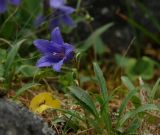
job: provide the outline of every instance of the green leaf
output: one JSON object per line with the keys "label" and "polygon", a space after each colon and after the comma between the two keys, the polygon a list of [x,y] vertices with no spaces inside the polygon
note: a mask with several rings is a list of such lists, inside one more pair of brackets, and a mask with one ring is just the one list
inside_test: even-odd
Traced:
{"label": "green leaf", "polygon": [[56,108],[55,110],[57,110],[65,113],[66,114],[72,115],[71,116],[76,118],[84,122],[85,120],[82,116],[81,114],[80,116],[78,112],[77,114],[77,112],[73,110],[69,110]]}
{"label": "green leaf", "polygon": [[11,49],[8,54],[5,65],[4,68],[5,66],[5,76],[7,76],[9,71],[13,64],[15,60],[15,58],[17,54],[21,44],[25,41],[27,40],[24,39],[22,40],[21,40],[13,45]]}
{"label": "green leaf", "polygon": [[119,109],[119,117],[117,121],[117,128],[119,128],[119,125],[120,119],[122,115],[122,114],[124,111],[128,103],[137,92],[137,90],[131,90],[133,91],[129,91],[128,95],[126,96],[121,105]]}
{"label": "green leaf", "polygon": [[14,21],[10,20],[9,20],[7,21],[6,21],[1,25],[0,30],[1,36],[7,38],[5,39],[14,38],[12,37],[16,35],[11,34],[14,33],[16,30],[16,23]]}
{"label": "green leaf", "polygon": [[100,37],[96,37],[98,38],[95,40],[95,45],[94,46],[96,54],[100,55],[104,53],[106,49],[106,47],[104,43]]}
{"label": "green leaf", "polygon": [[134,58],[130,58],[117,54],[115,56],[115,60],[118,65],[123,68],[125,68],[126,72],[131,70],[129,69],[134,66],[133,65],[136,63],[136,59]]}
{"label": "green leaf", "polygon": [[33,76],[37,73],[38,69],[37,67],[29,65],[23,65],[19,67],[17,71],[17,73],[21,72],[25,77],[35,77]]}
{"label": "green leaf", "polygon": [[122,76],[121,79],[124,85],[131,91],[137,89],[135,87],[129,79],[128,77],[124,76]]}
{"label": "green leaf", "polygon": [[6,50],[2,49],[0,49],[0,64],[2,62],[3,63],[6,59],[7,54]]}
{"label": "green leaf", "polygon": [[[1,63],[0,66],[0,78],[4,78],[3,77],[4,73],[4,67]],[[1,80],[2,79],[0,79],[0,80]]]}
{"label": "green leaf", "polygon": [[151,111],[155,110],[153,111],[160,111],[158,107],[156,105],[152,104],[147,104],[143,105],[132,111],[128,112],[120,119],[119,124],[120,128],[124,123],[124,122],[130,118],[132,118],[137,114],[143,112],[151,110],[149,111]]}
{"label": "green leaf", "polygon": [[80,103],[83,107],[96,117],[98,117],[98,113],[96,109],[96,107],[93,101],[89,95],[86,91],[78,87],[73,86],[69,87],[69,88],[72,94]]}
{"label": "green leaf", "polygon": [[126,135],[136,133],[136,130],[140,127],[141,123],[141,120],[140,120],[136,118],[134,121],[133,119],[133,121],[129,126],[125,132],[126,133],[128,134]]}
{"label": "green leaf", "polygon": [[98,83],[100,87],[101,93],[104,100],[104,101],[108,101],[108,96],[106,82],[104,76],[103,78],[103,74],[99,66],[95,61],[93,64],[94,70]]}
{"label": "green leaf", "polygon": [[135,95],[136,96],[133,96],[131,100],[133,104],[135,107],[135,108],[139,108],[137,107],[141,106],[141,101],[139,97]]}
{"label": "green leaf", "polygon": [[119,109],[119,115],[121,116],[124,111],[124,110],[126,107],[128,103],[131,99],[137,92],[137,90],[131,90],[133,91],[129,91],[128,95],[126,96],[121,105]]}
{"label": "green leaf", "polygon": [[152,78],[154,73],[154,67],[155,63],[150,58],[146,57],[142,57],[141,59],[137,60],[137,61],[133,67],[131,71],[131,73],[135,76],[141,76],[142,78],[143,79],[148,80]]}
{"label": "green leaf", "polygon": [[[133,91],[137,90],[136,88],[129,79],[128,77],[124,76],[122,76],[121,79],[123,83],[128,89],[129,91]],[[131,99],[132,102],[136,108],[140,106],[141,105],[141,101],[139,97],[135,95],[133,95]],[[133,92],[133,93],[134,93],[135,92]]]}
{"label": "green leaf", "polygon": [[[39,1],[39,0],[30,1],[26,0],[24,0],[24,4],[25,4],[28,10],[28,11],[32,12],[30,11],[35,11],[35,6],[36,8],[37,9],[38,9],[40,4]],[[37,5],[38,5],[38,6],[37,7]]]}
{"label": "green leaf", "polygon": [[105,123],[109,133],[113,132],[112,131],[112,127],[111,118],[109,112],[109,105],[108,103],[109,99],[107,89],[105,78],[104,79],[103,73],[99,66],[95,61],[93,64],[95,74],[99,85],[100,89],[102,95],[103,103],[101,103],[101,112],[102,118],[104,122]]}
{"label": "green leaf", "polygon": [[150,94],[150,98],[153,100],[157,91],[160,90],[159,88],[160,84],[160,77],[156,82]]}
{"label": "green leaf", "polygon": [[99,28],[90,35],[85,42],[84,46],[81,48],[84,52],[85,51],[91,47],[93,45],[94,45],[98,37],[99,39],[101,35],[102,34],[112,26],[113,26],[113,23],[109,23]]}
{"label": "green leaf", "polygon": [[139,77],[140,76],[143,78],[141,79],[147,80],[152,78],[154,74],[154,66],[159,66],[155,61],[147,57],[145,57],[145,56],[137,60],[138,59],[132,58],[128,58],[120,55],[116,55],[115,58],[116,62],[119,66],[123,68],[128,77],[132,79],[133,80]]}
{"label": "green leaf", "polygon": [[30,83],[26,84],[21,88],[16,91],[16,97],[21,95],[22,93],[31,88],[35,86],[39,85],[41,84],[35,83]]}
{"label": "green leaf", "polygon": [[119,66],[126,72],[124,73],[128,75],[127,76],[133,80],[134,80],[136,76],[132,73],[133,67],[135,64],[137,60],[134,58],[130,58],[120,55],[116,54],[118,55],[115,55],[115,60],[118,65]]}

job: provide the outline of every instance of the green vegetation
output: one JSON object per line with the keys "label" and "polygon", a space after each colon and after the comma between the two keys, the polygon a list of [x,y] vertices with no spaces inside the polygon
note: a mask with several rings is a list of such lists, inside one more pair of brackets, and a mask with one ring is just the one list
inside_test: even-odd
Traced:
{"label": "green vegetation", "polygon": [[[125,7],[125,13],[117,12],[118,19],[106,21],[102,19],[104,23],[99,23],[94,14],[89,12],[87,7],[85,7],[85,1],[79,0],[75,2],[59,0],[58,5],[50,0],[50,5],[47,1],[31,0],[23,0],[17,4],[9,2],[5,11],[2,11],[1,1],[0,4],[0,94],[14,101],[22,104],[35,113],[37,113],[46,119],[50,127],[54,129],[58,135],[69,135],[73,134],[82,135],[123,135],[138,134],[140,135],[151,134],[155,135],[160,133],[159,125],[160,117],[160,106],[159,102],[160,96],[160,54],[160,38],[158,33],[160,32],[160,21],[143,2],[134,1],[141,14],[147,16],[149,21],[157,31],[155,32],[142,23],[138,22],[135,16],[132,5],[128,0],[122,2]],[[133,35],[130,44],[125,48],[121,42],[122,51],[117,53],[116,39],[111,41],[114,46],[115,50],[112,50],[107,41],[111,39],[105,35],[113,35],[112,29],[116,29],[120,20],[127,26]],[[41,93],[43,98],[37,96]],[[33,111],[30,106],[35,107]],[[122,32],[119,36],[123,36]],[[32,102],[34,97],[36,100]]]}

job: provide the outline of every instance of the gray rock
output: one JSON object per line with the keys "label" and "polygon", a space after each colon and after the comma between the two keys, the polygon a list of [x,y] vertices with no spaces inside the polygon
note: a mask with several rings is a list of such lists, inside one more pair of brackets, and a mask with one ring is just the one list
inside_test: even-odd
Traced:
{"label": "gray rock", "polygon": [[55,131],[48,127],[46,123],[43,120],[43,119],[28,111],[28,109],[15,103],[8,100],[2,99],[0,99],[0,135],[55,135]]}

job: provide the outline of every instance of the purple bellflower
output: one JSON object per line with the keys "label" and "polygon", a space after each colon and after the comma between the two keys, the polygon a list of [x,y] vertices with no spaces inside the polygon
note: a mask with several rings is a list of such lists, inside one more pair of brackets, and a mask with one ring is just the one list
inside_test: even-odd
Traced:
{"label": "purple bellflower", "polygon": [[20,4],[20,0],[0,0],[0,13],[4,13],[6,11],[8,3],[9,4],[11,4],[16,6]]}
{"label": "purple bellflower", "polygon": [[60,72],[62,65],[73,58],[74,54],[74,48],[73,46],[69,44],[64,42],[60,32],[59,27],[57,27],[52,31],[51,36],[51,41],[46,40],[42,39],[38,39],[33,42],[37,49],[41,52],[42,56],[37,62],[36,66],[41,68],[42,67],[47,67],[52,66],[53,70],[57,72]]}
{"label": "purple bellflower", "polygon": [[75,24],[71,17],[70,18],[70,14],[71,14],[76,10],[73,8],[65,5],[65,4],[64,0],[50,0],[50,3],[49,3],[52,9],[53,8],[55,10],[54,13],[54,18],[51,20],[50,25],[51,26],[60,26],[61,24],[62,23],[63,23],[70,26],[74,26]]}
{"label": "purple bellflower", "polygon": [[49,28],[52,29],[55,27],[60,26],[63,24],[73,27],[75,26],[75,24],[73,20],[72,19],[69,14],[65,13],[65,12],[58,9],[54,11],[53,16],[53,17],[50,21]]}
{"label": "purple bellflower", "polygon": [[49,24],[49,28],[52,30],[54,28],[58,26],[61,26],[61,24],[66,24],[66,25],[74,27],[75,25],[74,21],[73,20],[70,15],[71,14],[75,11],[75,9],[71,7],[65,5],[65,4],[64,0],[50,0],[49,2],[49,6],[54,10],[53,15],[52,15],[49,17],[45,17],[44,15],[40,15],[36,18],[35,23],[34,21],[35,26],[39,26],[43,23],[42,22],[49,19],[50,20]]}

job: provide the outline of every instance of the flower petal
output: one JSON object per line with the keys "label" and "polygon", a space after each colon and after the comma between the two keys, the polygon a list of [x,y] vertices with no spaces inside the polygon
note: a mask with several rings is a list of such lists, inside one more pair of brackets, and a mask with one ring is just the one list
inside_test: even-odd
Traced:
{"label": "flower petal", "polygon": [[63,20],[64,24],[75,27],[76,25],[72,19],[69,15],[64,15],[60,18]]}
{"label": "flower petal", "polygon": [[64,48],[65,46],[65,54],[64,63],[65,63],[70,60],[74,57],[74,51],[75,49],[72,45],[65,43]]}
{"label": "flower petal", "polygon": [[61,34],[59,27],[57,27],[52,31],[51,36],[51,40],[55,42],[60,45],[63,45],[64,42],[62,37]]}
{"label": "flower petal", "polygon": [[42,54],[47,55],[51,55],[49,54],[53,55],[55,53],[63,53],[64,55],[65,51],[65,48],[62,46],[52,41],[45,40],[41,39],[38,39],[33,42],[36,47]]}
{"label": "flower petal", "polygon": [[64,0],[50,0],[50,6],[53,8],[58,8],[65,4]]}
{"label": "flower petal", "polygon": [[36,41],[35,39],[33,43],[39,51],[44,54],[47,53],[52,53],[52,48],[51,44],[48,40],[38,39]]}
{"label": "flower petal", "polygon": [[70,14],[74,12],[76,10],[73,8],[68,6],[62,5],[59,9],[65,13],[63,14]]}
{"label": "flower petal", "polygon": [[0,0],[0,13],[4,13],[6,11],[7,1],[5,0]]}
{"label": "flower petal", "polygon": [[65,55],[67,55],[75,50],[74,46],[67,43],[66,42],[64,46],[65,50]]}
{"label": "flower petal", "polygon": [[50,66],[54,64],[58,63],[62,60],[64,59],[60,57],[55,55],[49,54],[50,55],[45,55],[40,58],[37,62],[36,66],[39,67],[45,67]]}
{"label": "flower petal", "polygon": [[40,58],[37,62],[36,66],[39,67],[47,67],[52,65],[54,63],[49,59],[52,59],[47,56],[44,56]]}
{"label": "flower petal", "polygon": [[19,5],[20,4],[20,0],[9,0],[10,3],[14,5]]}
{"label": "flower petal", "polygon": [[64,60],[63,59],[57,63],[55,63],[52,67],[54,71],[59,72],[60,72],[61,68],[63,64]]}
{"label": "flower petal", "polygon": [[51,40],[52,52],[55,53],[65,53],[65,48],[63,46],[56,43],[52,41]]}

